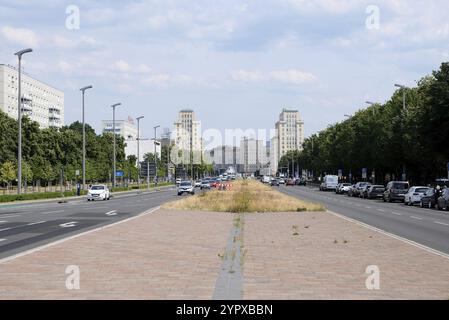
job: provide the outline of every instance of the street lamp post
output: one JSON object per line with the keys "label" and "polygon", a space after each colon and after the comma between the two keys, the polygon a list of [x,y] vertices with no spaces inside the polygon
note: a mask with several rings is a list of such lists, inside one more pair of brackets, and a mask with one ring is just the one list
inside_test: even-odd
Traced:
{"label": "street lamp post", "polygon": [[117,187],[116,186],[116,140],[115,121],[115,109],[116,107],[121,105],[121,103],[118,103],[111,106],[113,110],[113,188]]}
{"label": "street lamp post", "polygon": [[374,106],[378,104],[378,103],[373,102],[369,101],[366,101],[366,105],[367,104],[373,107],[373,116],[375,116],[375,110]]}
{"label": "street lamp post", "polygon": [[14,53],[18,56],[18,194],[20,195],[22,191],[22,135],[22,108],[21,85],[21,65],[22,55],[34,51],[30,48]]}
{"label": "street lamp post", "polygon": [[137,121],[137,158],[138,176],[138,184],[140,190],[140,182],[141,184],[140,177],[140,120],[144,118],[144,116],[141,116],[136,119]]}
{"label": "street lamp post", "polygon": [[170,163],[170,154],[171,134],[173,132],[168,131],[167,134],[168,139],[167,148],[167,182],[170,181],[170,173],[169,169]]}
{"label": "street lamp post", "polygon": [[[405,112],[407,110],[406,105],[406,90],[405,90],[407,87],[403,85],[399,84],[395,84],[395,87],[402,89],[403,95],[403,112]],[[402,180],[405,181],[406,179],[406,172],[405,165],[404,163],[402,170]],[[403,123],[401,120],[402,125],[403,127]]]}
{"label": "street lamp post", "polygon": [[155,181],[154,179],[155,186],[157,185],[157,181],[158,177],[157,172],[157,150],[156,146],[157,132],[157,128],[161,127],[158,125],[154,127],[154,152],[155,170]]}
{"label": "street lamp post", "polygon": [[82,153],[82,189],[85,190],[86,178],[85,162],[86,160],[86,147],[85,126],[85,91],[94,88],[90,85],[79,89],[82,93],[82,134],[83,138],[82,147],[83,148]]}

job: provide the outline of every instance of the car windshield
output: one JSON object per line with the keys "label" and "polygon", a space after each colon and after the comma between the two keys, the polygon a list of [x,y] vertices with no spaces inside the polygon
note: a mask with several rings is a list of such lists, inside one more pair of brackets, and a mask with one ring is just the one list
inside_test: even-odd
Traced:
{"label": "car windshield", "polygon": [[191,186],[191,182],[183,182],[182,181],[181,186]]}
{"label": "car windshield", "polygon": [[409,189],[409,185],[406,183],[394,183],[393,185],[393,189],[405,190]]}
{"label": "car windshield", "polygon": [[386,189],[383,187],[373,187],[373,190],[380,191],[382,191]]}
{"label": "car windshield", "polygon": [[104,186],[93,186],[92,185],[91,190],[104,190],[105,189]]}
{"label": "car windshield", "polygon": [[425,193],[428,189],[429,188],[418,188],[414,191],[420,193]]}

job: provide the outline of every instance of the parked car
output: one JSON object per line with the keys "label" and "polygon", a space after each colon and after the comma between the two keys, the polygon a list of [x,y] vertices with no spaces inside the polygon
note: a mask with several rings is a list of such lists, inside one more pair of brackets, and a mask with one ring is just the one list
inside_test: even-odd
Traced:
{"label": "parked car", "polygon": [[369,187],[371,187],[371,184],[366,184],[368,185],[364,185],[359,191],[359,197],[362,198],[367,198],[367,195]]}
{"label": "parked car", "polygon": [[367,188],[366,198],[371,199],[383,198],[382,197],[385,190],[385,187],[382,185],[370,185],[368,189]]}
{"label": "parked car", "polygon": [[434,186],[438,186],[438,185],[442,188],[446,187],[449,188],[449,179],[441,178],[443,179],[436,179],[434,183]]}
{"label": "parked car", "polygon": [[299,186],[306,186],[307,183],[305,179],[297,179],[295,182],[296,185]]}
{"label": "parked car", "polygon": [[354,195],[354,193],[356,189],[356,185],[351,185],[349,188],[347,195],[350,197],[353,197]]}
{"label": "parked car", "polygon": [[438,211],[439,210],[444,210],[442,209],[449,210],[449,189],[447,188],[446,188],[442,190],[441,195],[438,199],[437,204]]}
{"label": "parked car", "polygon": [[88,190],[87,197],[87,201],[104,200],[102,201],[109,200],[110,200],[110,192],[107,186],[105,185],[94,185]]}
{"label": "parked car", "polygon": [[279,187],[280,185],[279,180],[275,178],[272,178],[270,184],[271,186],[275,186]]}
{"label": "parked car", "polygon": [[361,190],[366,186],[368,185],[372,185],[368,182],[358,182],[353,186],[348,194],[350,196],[355,197],[359,197],[360,195]]}
{"label": "parked car", "polygon": [[384,202],[388,202],[399,201],[403,202],[406,194],[409,188],[409,184],[408,182],[400,181],[390,181],[387,185],[384,194],[383,198]]}
{"label": "parked car", "polygon": [[283,185],[287,184],[286,183],[285,179],[281,177],[280,179],[279,177],[279,184]]}
{"label": "parked car", "polygon": [[420,186],[422,187],[411,187],[405,195],[404,198],[404,204],[407,205],[412,205],[421,203],[421,199],[429,189],[428,187],[424,187]]}
{"label": "parked car", "polygon": [[423,208],[430,208],[428,209],[434,208],[437,202],[436,190],[433,188],[429,188],[427,192],[425,193],[423,197],[421,197],[420,203],[420,207]]}
{"label": "parked car", "polygon": [[350,189],[353,186],[349,183],[340,183],[337,187],[336,191],[334,191],[338,194],[343,194],[348,193]]}
{"label": "parked car", "polygon": [[201,190],[205,189],[209,189],[211,188],[210,184],[210,180],[208,179],[203,179],[201,182],[200,190],[201,188]]}
{"label": "parked car", "polygon": [[182,181],[178,187],[177,190],[178,197],[185,193],[190,193],[188,194],[194,195],[195,193],[194,186],[191,181]]}
{"label": "parked car", "polygon": [[295,180],[291,178],[289,178],[288,180],[287,178],[286,186],[295,186]]}

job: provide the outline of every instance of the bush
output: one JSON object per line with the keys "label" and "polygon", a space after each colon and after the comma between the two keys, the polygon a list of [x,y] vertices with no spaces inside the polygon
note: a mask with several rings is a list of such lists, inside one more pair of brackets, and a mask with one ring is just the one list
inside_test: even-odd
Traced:
{"label": "bush", "polygon": [[[10,202],[21,201],[30,200],[51,199],[67,197],[76,196],[76,191],[66,191],[64,192],[54,192],[36,193],[32,193],[17,195],[4,195],[0,196],[0,203]],[[81,194],[84,195],[86,194],[86,191],[82,191]]]}

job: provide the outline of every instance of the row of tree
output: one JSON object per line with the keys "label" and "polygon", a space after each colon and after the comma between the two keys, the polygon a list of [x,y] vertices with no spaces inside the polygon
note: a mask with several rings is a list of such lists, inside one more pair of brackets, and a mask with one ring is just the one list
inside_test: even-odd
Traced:
{"label": "row of tree", "polygon": [[[305,140],[302,152],[292,151],[280,159],[279,168],[291,167],[289,172],[293,172],[293,164],[297,168],[314,172],[315,176],[326,174],[337,174],[340,169],[346,177],[350,174],[356,179],[361,179],[363,168],[367,168],[368,180],[374,170],[377,182],[383,182],[389,179],[402,179],[402,173],[406,173],[406,178],[415,183],[427,183],[447,175],[447,164],[449,160],[449,63],[443,63],[438,70],[420,80],[415,88],[398,89],[386,103],[374,105],[359,111],[353,116],[345,121],[333,125]],[[403,106],[403,93],[406,99],[406,107]]]}

